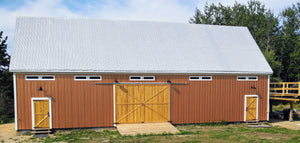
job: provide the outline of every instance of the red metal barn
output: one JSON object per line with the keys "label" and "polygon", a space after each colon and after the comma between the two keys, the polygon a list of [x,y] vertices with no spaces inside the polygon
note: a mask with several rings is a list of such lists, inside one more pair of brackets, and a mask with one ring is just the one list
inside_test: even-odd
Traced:
{"label": "red metal barn", "polygon": [[93,127],[106,127],[124,123],[163,122],[170,122],[174,124],[192,123],[217,122],[224,120],[228,122],[239,122],[249,120],[268,120],[269,98],[268,89],[269,75],[272,74],[272,70],[246,27],[203,25],[173,23],[129,21],[115,21],[80,19],[48,18],[34,18],[22,17],[17,19],[10,67],[10,71],[14,73],[15,115],[16,130],[23,130],[43,128],[70,128]]}

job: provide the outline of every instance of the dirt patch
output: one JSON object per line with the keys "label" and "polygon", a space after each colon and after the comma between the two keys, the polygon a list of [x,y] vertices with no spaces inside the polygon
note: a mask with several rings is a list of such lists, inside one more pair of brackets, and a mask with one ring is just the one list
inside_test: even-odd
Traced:
{"label": "dirt patch", "polygon": [[22,141],[30,138],[32,136],[27,135],[25,136],[21,135],[17,135],[17,133],[15,129],[14,123],[11,123],[7,124],[0,124],[0,142],[11,142]]}
{"label": "dirt patch", "polygon": [[278,126],[290,129],[296,130],[300,130],[300,121],[293,121],[293,122],[281,120],[271,120],[270,123],[272,126]]}

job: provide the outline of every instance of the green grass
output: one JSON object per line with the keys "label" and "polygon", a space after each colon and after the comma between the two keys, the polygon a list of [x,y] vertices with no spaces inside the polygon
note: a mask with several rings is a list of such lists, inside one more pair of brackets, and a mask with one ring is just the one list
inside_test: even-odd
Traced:
{"label": "green grass", "polygon": [[240,124],[236,125],[207,126],[203,126],[199,125],[179,125],[175,126],[180,130],[180,133],[174,134],[167,133],[157,134],[138,134],[134,136],[121,136],[118,131],[112,131],[106,130],[96,131],[91,129],[79,130],[73,130],[69,132],[58,132],[51,137],[41,138],[31,138],[23,142],[183,142],[187,143],[200,142],[261,142],[300,142],[300,131],[297,131],[284,128],[276,127],[259,129],[255,128],[250,128]]}
{"label": "green grass", "polygon": [[[272,107],[272,111],[278,110],[282,111],[283,109],[290,108],[290,104],[288,103],[286,104],[279,104],[275,106],[274,104]],[[298,103],[294,103],[293,106],[294,109],[296,109],[300,110],[300,104]]]}

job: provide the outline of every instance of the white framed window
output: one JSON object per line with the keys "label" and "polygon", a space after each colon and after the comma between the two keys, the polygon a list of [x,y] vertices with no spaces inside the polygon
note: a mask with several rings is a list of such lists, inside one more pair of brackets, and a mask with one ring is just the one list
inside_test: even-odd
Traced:
{"label": "white framed window", "polygon": [[132,81],[154,81],[155,80],[155,76],[129,76],[129,80]]}
{"label": "white framed window", "polygon": [[192,81],[211,81],[212,80],[212,76],[189,76],[189,80]]}
{"label": "white framed window", "polygon": [[25,75],[25,80],[55,80],[55,76],[53,75]]}
{"label": "white framed window", "polygon": [[102,80],[102,76],[96,75],[87,75],[89,76],[85,75],[75,75],[74,78],[74,80],[80,81],[89,80],[89,81],[94,80]]}
{"label": "white framed window", "polygon": [[257,81],[258,80],[258,76],[237,76],[237,80],[240,81]]}

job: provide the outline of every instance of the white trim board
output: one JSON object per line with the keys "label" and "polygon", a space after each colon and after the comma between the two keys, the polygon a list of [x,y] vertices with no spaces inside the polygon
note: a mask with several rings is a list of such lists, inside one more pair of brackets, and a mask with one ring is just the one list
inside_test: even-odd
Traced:
{"label": "white trim board", "polygon": [[16,75],[17,74],[13,73],[13,88],[14,92],[13,90],[14,94],[14,107],[15,121],[15,130],[18,130],[18,118],[17,114],[18,116],[17,105],[17,92],[16,79]]}
{"label": "white trim board", "polygon": [[256,111],[257,109],[256,114],[256,119],[258,122],[258,117],[259,105],[258,107],[259,103],[259,96],[257,95],[245,95],[244,100],[244,120],[246,123],[246,106],[247,100],[246,102],[248,96],[249,97],[256,97],[257,99],[257,106]]}
{"label": "white trim board", "polygon": [[49,117],[50,115],[49,120],[49,128],[52,129],[52,108],[51,101],[51,97],[32,97],[31,99],[31,103],[32,113],[31,111],[32,117],[32,129],[34,129],[34,106],[33,101],[40,100],[49,100]]}
{"label": "white trim board", "polygon": [[116,117],[115,114],[115,83],[113,86],[113,107],[114,121],[114,126],[116,127],[115,121]]}
{"label": "white trim board", "polygon": [[270,110],[269,112],[270,108],[269,105],[270,107],[270,102],[269,104],[270,100],[269,98],[270,96],[270,75],[268,75],[268,83],[267,87],[268,85],[267,99],[267,121],[269,121],[269,114]]}

